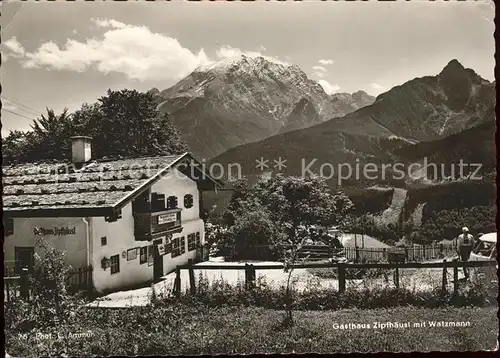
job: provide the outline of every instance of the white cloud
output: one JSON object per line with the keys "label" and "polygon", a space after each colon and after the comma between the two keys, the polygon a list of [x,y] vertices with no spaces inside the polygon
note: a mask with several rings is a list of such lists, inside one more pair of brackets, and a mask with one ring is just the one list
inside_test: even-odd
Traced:
{"label": "white cloud", "polygon": [[241,56],[244,55],[251,58],[262,57],[268,61],[288,66],[290,64],[275,57],[264,55],[259,51],[244,51],[238,48],[233,47],[225,45],[221,47],[216,51],[216,55],[219,59],[223,59]]}
{"label": "white cloud", "polygon": [[3,42],[1,46],[5,47],[11,57],[15,57],[19,58],[25,55],[25,50],[21,43],[18,41],[16,37],[13,37],[8,40]]}
{"label": "white cloud", "polygon": [[331,59],[320,59],[318,62],[319,64],[324,65],[331,65],[335,62]]}
{"label": "white cloud", "polygon": [[259,51],[262,52],[267,51],[267,48],[265,46],[261,45],[260,47],[259,45]]}
{"label": "white cloud", "polygon": [[372,89],[379,90],[383,89],[384,87],[376,83],[371,83],[370,86]]}
{"label": "white cloud", "polygon": [[332,94],[339,90],[341,88],[336,84],[331,85],[328,81],[324,80],[319,80],[318,82],[323,88],[328,95]]}
{"label": "white cloud", "polygon": [[[62,45],[51,41],[43,43],[33,52],[26,51],[14,36],[2,44],[9,56],[18,57],[24,68],[42,68],[50,70],[63,70],[81,72],[93,68],[105,74],[114,73],[120,73],[133,80],[179,80],[187,75],[199,66],[213,64],[212,58],[210,60],[202,47],[196,52],[182,46],[177,39],[160,33],[155,33],[145,26],[138,26],[126,24],[112,19],[91,19],[97,28],[101,35],[83,40],[78,40],[70,38]],[[216,60],[242,55],[254,58],[261,56],[270,61],[285,65],[289,64],[274,57],[261,54],[266,50],[264,46],[260,46],[258,51],[246,51],[229,46],[222,46],[216,52]]]}
{"label": "white cloud", "polygon": [[314,70],[313,75],[317,77],[325,77],[325,76],[328,71],[325,67],[316,65],[315,67],[314,65],[312,69]]}
{"label": "white cloud", "polygon": [[121,22],[117,21],[113,19],[99,19],[93,18],[90,20],[99,27],[108,28],[106,27],[117,28],[123,28],[127,27],[127,25]]}
{"label": "white cloud", "polygon": [[325,67],[316,65],[316,66],[311,67],[314,68],[312,69],[318,72],[327,72],[327,69]]}
{"label": "white cloud", "polygon": [[[82,72],[92,67],[103,73],[122,73],[130,79],[143,80],[177,80],[185,76],[201,64],[209,63],[209,59],[202,48],[196,54],[181,45],[176,39],[157,33],[153,33],[147,27],[127,25],[111,19],[92,20],[99,28],[107,29],[101,36],[80,41],[69,38],[62,47],[51,41],[42,44],[33,52],[25,52],[21,62],[25,68],[45,68],[51,70],[65,70]],[[11,43],[11,51],[16,54],[15,39]]]}

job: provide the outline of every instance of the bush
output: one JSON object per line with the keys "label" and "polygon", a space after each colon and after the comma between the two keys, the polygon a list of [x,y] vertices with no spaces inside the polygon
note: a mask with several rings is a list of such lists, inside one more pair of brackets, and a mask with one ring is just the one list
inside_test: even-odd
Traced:
{"label": "bush", "polygon": [[[349,287],[342,293],[331,287],[322,287],[318,279],[309,281],[305,290],[299,291],[292,282],[293,310],[339,310],[348,308],[369,309],[403,306],[412,306],[432,308],[450,306],[460,307],[469,306],[488,306],[496,304],[496,299],[498,288],[495,283],[488,279],[477,280],[473,283],[460,289],[457,296],[453,297],[451,292],[443,293],[440,287],[430,290],[418,290],[414,288],[402,287],[398,288],[378,285],[366,285],[360,288]],[[170,296],[160,299],[161,305],[166,306],[180,302],[186,304],[197,305],[201,304],[208,307],[233,306],[254,306],[272,309],[284,308],[286,303],[286,289],[285,285],[275,288],[267,284],[265,280],[259,277],[253,290],[245,290],[244,282],[238,282],[237,286],[232,286],[223,280],[218,280],[210,284],[207,279],[200,275],[196,295],[184,293],[178,298]],[[385,274],[392,280],[392,270],[390,273],[375,269],[370,272],[354,272],[351,279],[359,279],[363,274],[365,279],[379,277]]]}
{"label": "bush", "polygon": [[460,232],[460,226],[465,225],[474,233],[484,232],[483,233],[496,231],[496,206],[477,206],[471,207],[438,210],[430,212],[428,209],[424,212],[425,215],[423,224],[418,230],[418,235],[426,238],[427,241],[435,240],[450,239],[457,237]]}
{"label": "bush", "polygon": [[[415,292],[411,290],[379,287],[357,289],[349,288],[342,294],[330,288],[320,288],[317,281],[311,280],[303,291],[293,290],[296,326],[285,330],[280,324],[282,314],[276,310],[284,307],[285,287],[271,288],[263,279],[257,279],[255,290],[247,291],[241,281],[234,287],[221,280],[211,284],[201,275],[197,285],[198,293],[193,296],[186,292],[178,298],[156,295],[152,305],[117,309],[101,308],[74,309],[70,317],[52,326],[39,326],[26,331],[17,330],[10,324],[5,327],[6,351],[13,356],[33,357],[46,356],[119,356],[232,354],[312,352],[323,353],[340,350],[351,352],[356,349],[370,351],[427,349],[431,347],[470,349],[487,349],[496,336],[490,335],[494,321],[492,309],[459,309],[444,306],[452,304],[459,306],[481,305],[496,306],[496,288],[482,280],[460,291],[457,300],[452,300],[451,294],[441,295],[440,291]],[[362,330],[355,332],[344,330],[332,330],[332,323],[338,322],[409,321],[428,320],[474,320],[475,329],[435,330],[430,336],[427,330],[393,331]],[[445,307],[441,309],[425,310],[408,307],[381,310],[395,306]],[[51,334],[52,339],[36,339],[36,333]],[[356,307],[378,309],[360,311]],[[84,334],[75,339],[70,336],[76,334]],[[18,333],[29,333],[25,338]],[[484,291],[487,286],[494,291]]]}
{"label": "bush", "polygon": [[[28,301],[19,297],[14,297],[4,304],[5,327],[6,335],[11,337],[26,333],[33,336],[39,332],[50,333],[55,336],[64,335],[60,328],[76,324],[75,319],[76,313],[83,302],[82,298],[76,295],[68,295],[66,287],[66,279],[69,268],[65,267],[63,254],[46,243],[43,239],[39,239],[36,245],[41,247],[43,251],[42,257],[36,257],[39,264],[35,273],[30,279],[31,292]],[[63,344],[56,340],[55,345]]]}

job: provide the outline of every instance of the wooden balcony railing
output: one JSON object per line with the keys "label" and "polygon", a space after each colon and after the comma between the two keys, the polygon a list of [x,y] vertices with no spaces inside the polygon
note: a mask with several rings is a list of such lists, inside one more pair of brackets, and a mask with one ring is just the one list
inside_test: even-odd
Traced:
{"label": "wooden balcony railing", "polygon": [[148,241],[164,234],[178,232],[182,229],[181,214],[181,209],[173,209],[155,212],[138,213],[134,213],[134,223],[135,239],[138,241]]}

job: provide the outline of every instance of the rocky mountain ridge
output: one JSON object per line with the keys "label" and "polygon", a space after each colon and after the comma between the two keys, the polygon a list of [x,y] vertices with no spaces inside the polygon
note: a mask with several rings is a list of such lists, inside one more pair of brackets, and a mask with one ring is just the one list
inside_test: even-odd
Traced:
{"label": "rocky mountain ridge", "polygon": [[[221,163],[243,163],[243,173],[254,175],[259,174],[254,162],[258,158],[276,159],[280,157],[287,160],[286,174],[301,175],[304,167],[303,162],[308,163],[315,160],[312,167],[318,175],[322,165],[331,165],[334,169],[343,164],[353,167],[370,163],[378,165],[394,163],[401,160],[407,166],[413,161],[421,161],[424,155],[449,165],[451,160],[457,160],[466,149],[467,158],[478,161],[482,155],[489,169],[493,168],[492,145],[494,138],[494,123],[495,91],[494,84],[483,79],[470,69],[466,69],[454,59],[438,75],[414,79],[383,94],[379,95],[374,103],[340,118],[335,118],[307,128],[277,135],[260,141],[231,149],[214,159]],[[360,185],[381,183],[387,185],[406,186],[405,181],[390,181],[387,177],[383,180],[350,180],[352,185]],[[332,183],[336,182],[339,173],[333,173]],[[470,143],[476,135],[479,142]],[[438,142],[427,145],[418,142]],[[456,135],[447,139],[451,135]]]}
{"label": "rocky mountain ridge", "polygon": [[200,66],[189,75],[170,88],[160,91],[156,88],[149,91],[157,98],[159,110],[170,114],[194,154],[208,159],[238,145],[258,141],[273,135],[291,130],[302,129],[345,114],[357,108],[370,99],[366,93],[357,93],[347,98],[348,104],[343,104],[343,98],[332,99],[317,82],[312,80],[296,65],[284,65],[268,61],[262,57],[252,58],[242,55],[237,57],[223,60],[209,66]]}

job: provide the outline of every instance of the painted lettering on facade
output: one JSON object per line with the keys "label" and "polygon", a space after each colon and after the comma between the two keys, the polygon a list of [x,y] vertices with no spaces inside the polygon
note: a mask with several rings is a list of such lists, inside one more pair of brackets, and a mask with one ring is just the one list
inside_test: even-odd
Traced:
{"label": "painted lettering on facade", "polygon": [[48,235],[55,236],[76,235],[76,227],[71,228],[67,227],[59,227],[47,228],[40,227],[36,228],[33,228],[33,231],[34,235],[39,236],[46,236]]}

